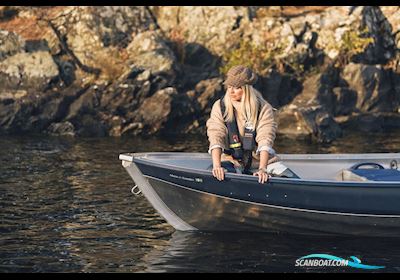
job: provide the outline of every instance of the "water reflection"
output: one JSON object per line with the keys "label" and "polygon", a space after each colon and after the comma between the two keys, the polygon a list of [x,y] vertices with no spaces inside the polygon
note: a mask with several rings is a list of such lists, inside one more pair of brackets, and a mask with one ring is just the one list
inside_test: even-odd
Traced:
{"label": "water reflection", "polygon": [[342,238],[280,234],[253,233],[247,232],[226,233],[222,232],[206,233],[191,233],[175,231],[164,250],[155,250],[145,255],[142,261],[145,268],[142,272],[304,272],[315,271],[338,272],[363,272],[363,270],[349,267],[324,267],[320,268],[304,267],[295,267],[296,259],[309,254],[318,253],[331,254],[347,259],[351,256],[357,256],[365,264],[385,266],[384,272],[392,271],[396,272],[400,271],[398,264],[400,260],[400,254],[397,249],[400,244],[400,240],[394,238],[384,239],[362,238]]}
{"label": "water reflection", "polygon": [[[208,144],[206,136],[191,136],[176,138],[92,138],[82,139],[34,136],[9,137],[1,136],[0,144],[0,272],[76,272],[201,271],[295,271],[294,262],[298,257],[312,253],[331,253],[345,258],[355,254],[366,264],[386,265],[392,270],[398,270],[396,266],[400,259],[396,249],[400,244],[395,240],[369,240],[356,238],[341,240],[247,233],[228,234],[204,233],[189,234],[175,231],[160,217],[143,197],[133,196],[130,192],[133,182],[121,165],[117,155],[124,152],[172,151],[207,152]],[[275,148],[280,153],[329,153],[398,152],[400,145],[400,133],[389,133],[385,135],[372,135],[355,134],[329,145],[321,145],[287,139],[281,136],[277,138]]]}

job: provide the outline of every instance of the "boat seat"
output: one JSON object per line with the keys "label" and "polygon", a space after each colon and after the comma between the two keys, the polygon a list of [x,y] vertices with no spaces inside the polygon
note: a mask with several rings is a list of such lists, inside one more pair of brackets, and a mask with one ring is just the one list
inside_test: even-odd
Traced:
{"label": "boat seat", "polygon": [[[385,169],[382,165],[375,163],[360,163],[350,167],[352,168],[342,170],[338,175],[337,180],[344,181],[400,181],[400,171],[396,169]],[[369,168],[359,168],[367,166]]]}

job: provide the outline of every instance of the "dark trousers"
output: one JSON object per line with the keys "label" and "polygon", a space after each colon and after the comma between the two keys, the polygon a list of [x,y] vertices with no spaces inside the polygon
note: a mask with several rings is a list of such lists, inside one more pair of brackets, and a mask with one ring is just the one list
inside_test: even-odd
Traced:
{"label": "dark trousers", "polygon": [[[233,173],[237,173],[237,172],[235,168],[233,163],[229,161],[222,161],[221,163],[221,167],[225,168],[227,171],[228,172]],[[212,170],[213,169],[213,165],[211,164],[208,168],[208,170]]]}

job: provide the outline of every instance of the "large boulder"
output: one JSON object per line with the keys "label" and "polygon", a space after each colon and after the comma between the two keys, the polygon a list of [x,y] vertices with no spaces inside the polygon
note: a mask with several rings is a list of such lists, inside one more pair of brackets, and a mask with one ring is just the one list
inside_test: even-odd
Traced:
{"label": "large boulder", "polygon": [[329,143],[336,139],[342,135],[342,130],[333,117],[335,98],[333,91],[333,87],[338,83],[338,70],[334,68],[329,68],[323,73],[314,75],[310,77],[304,82],[301,94],[297,95],[289,105],[283,106],[278,114],[279,132],[293,136],[306,136],[323,143]]}
{"label": "large boulder", "polygon": [[395,105],[395,91],[392,85],[391,72],[378,65],[370,65],[350,63],[343,69],[342,77],[348,84],[351,89],[357,92],[357,99],[356,108],[361,112],[391,112],[394,110],[393,105]]}
{"label": "large boulder", "polygon": [[129,57],[136,66],[150,70],[153,75],[164,75],[173,81],[176,77],[177,67],[177,63],[175,55],[162,38],[156,31],[146,31],[136,35],[127,48]]}
{"label": "large boulder", "polygon": [[399,6],[380,6],[381,10],[386,18],[389,22],[392,27],[394,38],[396,43],[397,49],[400,49],[400,23],[399,10]]}
{"label": "large boulder", "polygon": [[374,42],[368,45],[365,51],[355,57],[354,60],[355,62],[368,64],[384,64],[394,57],[397,49],[395,39],[393,33],[392,26],[378,6],[365,6],[362,11],[362,19],[360,27],[361,30],[368,30],[364,35],[373,38]]}
{"label": "large boulder", "polygon": [[93,16],[94,21],[87,21],[88,26],[97,33],[104,47],[115,46],[122,48],[126,48],[128,44],[132,41],[134,35],[147,30],[154,24],[153,19],[147,7],[143,6],[95,6],[88,9],[88,10]]}
{"label": "large boulder", "polygon": [[296,78],[291,75],[279,72],[275,70],[271,70],[265,77],[259,77],[259,78],[255,86],[262,94],[265,99],[275,108],[280,108],[290,103],[302,90],[302,85]]}
{"label": "large boulder", "polygon": [[75,128],[72,123],[71,123],[67,121],[65,122],[53,123],[47,128],[47,132],[52,135],[63,136],[75,136]]}
{"label": "large boulder", "polygon": [[188,121],[187,117],[192,115],[194,111],[191,106],[189,99],[186,94],[179,94],[175,88],[169,87],[158,91],[150,97],[146,99],[137,111],[134,122],[143,124],[143,129],[145,133],[151,134],[167,132],[173,134],[179,134],[181,128],[186,126]]}
{"label": "large boulder", "polygon": [[163,7],[154,7],[153,12],[157,19],[158,24],[163,31],[173,40],[175,39],[179,40],[183,39],[186,42],[191,43],[195,42],[204,46],[209,49],[212,53],[221,55],[237,44],[240,38],[242,21],[248,21],[248,9],[245,7],[240,7],[228,6],[224,7],[202,6],[187,6],[173,7],[165,6]]}
{"label": "large boulder", "polygon": [[55,19],[53,22],[59,29],[61,33],[66,35],[66,40],[70,48],[83,63],[92,66],[96,66],[101,61],[95,61],[104,54],[98,52],[103,48],[115,47],[124,48],[131,42],[134,35],[140,32],[147,30],[153,21],[145,6],[95,6],[77,7],[71,6],[59,10],[59,12],[53,15]]}
{"label": "large boulder", "polygon": [[59,74],[58,68],[49,52],[43,51],[37,51],[39,52],[28,53],[22,52],[9,57],[8,57],[0,63],[0,83],[3,88],[12,89],[26,89],[40,91],[45,90],[54,79],[58,78]]}
{"label": "large boulder", "polygon": [[333,111],[333,115],[336,116],[350,115],[351,114],[355,111],[357,99],[357,92],[347,87],[335,87],[334,89],[333,87],[334,100]]}
{"label": "large boulder", "polygon": [[282,107],[277,115],[278,126],[279,128],[279,133],[284,134],[290,137],[304,137],[315,140],[316,142],[325,143],[329,143],[342,136],[342,130],[331,114],[326,111],[323,106],[319,105],[311,106],[300,106],[292,104]]}
{"label": "large boulder", "polygon": [[[225,90],[222,83],[224,81],[220,78],[213,78],[211,79],[203,80],[196,85],[194,91],[194,100],[198,103],[199,107],[199,111],[205,114],[210,114],[212,106],[217,99],[221,98],[225,94]],[[193,94],[192,92],[188,94]]]}

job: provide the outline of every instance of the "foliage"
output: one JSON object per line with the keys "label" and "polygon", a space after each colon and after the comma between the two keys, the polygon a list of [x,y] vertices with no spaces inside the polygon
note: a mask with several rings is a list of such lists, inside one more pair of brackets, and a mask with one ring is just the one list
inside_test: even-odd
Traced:
{"label": "foliage", "polygon": [[352,57],[359,54],[363,53],[369,45],[374,43],[374,39],[368,36],[368,28],[360,31],[354,30],[349,30],[344,33],[342,37],[342,44],[339,53],[337,64],[338,66],[342,66],[349,63]]}
{"label": "foliage", "polygon": [[270,69],[274,69],[282,73],[290,73],[300,77],[304,74],[304,65],[300,62],[299,57],[295,54],[286,55],[286,52],[288,45],[280,41],[280,42],[275,45],[271,44],[257,45],[248,40],[242,40],[238,48],[231,50],[224,54],[222,58],[223,64],[219,69],[222,74],[226,74],[227,72],[232,66],[240,64],[250,67],[256,72],[261,75],[266,75]]}
{"label": "foliage", "polygon": [[265,73],[273,64],[278,62],[277,58],[283,51],[283,47],[279,46],[275,48],[269,48],[265,46],[258,46],[251,42],[247,40],[242,40],[238,48],[232,50],[225,53],[222,58],[223,62],[224,62],[220,69],[220,73],[226,74],[227,72],[232,66],[240,64],[245,65],[251,67],[255,71],[261,74]]}
{"label": "foliage", "polygon": [[101,78],[111,82],[115,80],[121,76],[124,72],[128,70],[128,67],[125,62],[128,58],[128,54],[127,54],[125,49],[120,49],[116,47],[110,47],[99,51],[93,54],[94,58],[93,62],[95,62],[97,67],[101,68]]}

